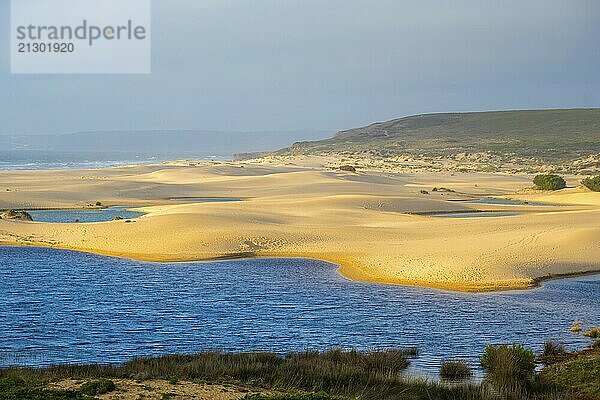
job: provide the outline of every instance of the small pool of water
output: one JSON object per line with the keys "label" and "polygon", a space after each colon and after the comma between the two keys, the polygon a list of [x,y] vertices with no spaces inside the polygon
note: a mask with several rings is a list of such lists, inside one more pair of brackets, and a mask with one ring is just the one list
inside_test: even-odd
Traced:
{"label": "small pool of water", "polygon": [[35,222],[62,223],[71,223],[78,222],[85,223],[110,221],[118,217],[125,219],[133,219],[145,214],[145,213],[127,210],[132,207],[120,206],[115,206],[102,209],[80,209],[58,210],[37,210],[27,211],[32,217]]}
{"label": "small pool of water", "polygon": [[456,202],[473,203],[481,204],[502,205],[512,205],[533,206],[554,206],[550,204],[535,202],[527,202],[523,201],[506,199],[496,198],[478,198],[480,199],[460,200],[451,200]]}
{"label": "small pool of water", "polygon": [[501,217],[514,216],[524,214],[517,212],[458,212],[456,213],[449,213],[431,214],[430,216],[438,218],[482,218],[497,217]]}
{"label": "small pool of water", "polygon": [[55,249],[0,247],[0,366],[10,364],[40,366],[56,363],[120,363],[133,357],[173,353],[190,353],[217,348],[226,351],[270,350],[280,352],[337,347],[365,349],[397,347],[419,347],[419,356],[411,361],[410,373],[435,377],[443,359],[464,358],[477,368],[479,356],[487,344],[519,342],[539,351],[547,339],[563,341],[569,349],[582,349],[590,341],[568,331],[575,319],[585,320],[585,327],[600,324],[600,276],[584,276],[545,282],[542,287],[531,290],[473,294],[449,292],[423,288],[357,282],[342,278],[331,263],[304,259],[257,259],[202,263],[148,263]]}
{"label": "small pool of water", "polygon": [[171,197],[173,198],[169,198],[169,200],[176,201],[199,202],[235,202],[242,201],[242,199],[240,198],[218,197]]}

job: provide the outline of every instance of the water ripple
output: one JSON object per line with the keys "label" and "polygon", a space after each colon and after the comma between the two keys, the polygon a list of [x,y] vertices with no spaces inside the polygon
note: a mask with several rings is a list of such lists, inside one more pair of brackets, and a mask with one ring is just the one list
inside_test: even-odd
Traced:
{"label": "water ripple", "polygon": [[560,339],[573,349],[587,345],[586,339],[568,333],[571,322],[577,319],[600,325],[600,276],[591,276],[552,281],[535,290],[484,294],[463,294],[419,288],[353,282],[339,277],[333,265],[313,260],[295,259],[238,260],[215,263],[185,263],[165,264],[145,263],[52,249],[1,247],[0,254],[0,365],[14,364],[39,366],[54,363],[121,362],[135,356],[171,353],[188,353],[217,348],[227,351],[325,349],[334,346],[349,348],[418,347],[421,355],[412,361],[412,372],[435,375],[442,359],[461,357],[477,365],[477,357],[488,343],[523,342],[538,350],[548,338]]}

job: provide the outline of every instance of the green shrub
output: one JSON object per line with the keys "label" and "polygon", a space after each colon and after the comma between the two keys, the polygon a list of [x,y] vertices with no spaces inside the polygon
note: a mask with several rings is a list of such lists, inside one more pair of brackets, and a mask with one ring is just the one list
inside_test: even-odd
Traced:
{"label": "green shrub", "polygon": [[[592,399],[596,399],[600,398],[600,352],[596,351],[590,352],[589,350],[585,352],[575,354],[568,360],[551,366],[544,369],[541,373],[544,380],[552,382],[559,387],[569,389],[564,397],[560,398],[567,400]],[[575,393],[568,393],[570,391]]]}
{"label": "green shrub", "polygon": [[551,340],[547,340],[544,344],[543,350],[539,358],[544,364],[548,365],[565,359],[568,354],[564,345],[565,344],[555,342]]}
{"label": "green shrub", "polygon": [[440,368],[439,374],[442,379],[447,380],[461,380],[466,379],[471,377],[472,375],[471,369],[468,363],[460,360],[456,360],[452,361],[448,361],[444,362]]}
{"label": "green shrub", "polygon": [[585,178],[581,183],[586,187],[591,190],[596,192],[600,192],[600,175],[596,175],[598,176]]}
{"label": "green shrub", "polygon": [[533,181],[537,189],[542,190],[550,190],[552,191],[562,189],[566,187],[566,181],[561,177],[557,175],[551,174],[544,174],[535,176]]}
{"label": "green shrub", "polygon": [[526,348],[521,344],[512,344],[511,346],[504,344],[498,346],[488,345],[480,358],[480,362],[485,371],[490,381],[504,385],[514,382],[524,382],[529,380],[534,376],[535,368],[535,353],[531,350]]}
{"label": "green shrub", "polygon": [[116,388],[114,382],[108,379],[99,379],[92,381],[88,382],[81,386],[80,392],[86,395],[92,396],[104,394],[114,391]]}
{"label": "green shrub", "polygon": [[29,384],[20,378],[9,377],[7,378],[0,379],[0,400],[83,400],[87,398],[80,393],[69,390],[54,390],[39,388]]}

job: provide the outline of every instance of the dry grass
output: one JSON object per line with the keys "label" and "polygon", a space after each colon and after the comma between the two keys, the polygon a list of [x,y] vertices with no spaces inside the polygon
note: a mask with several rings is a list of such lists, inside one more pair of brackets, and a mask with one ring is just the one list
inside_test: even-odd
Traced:
{"label": "dry grass", "polygon": [[592,339],[596,339],[600,338],[600,327],[592,327],[584,332],[583,335],[587,337]]}

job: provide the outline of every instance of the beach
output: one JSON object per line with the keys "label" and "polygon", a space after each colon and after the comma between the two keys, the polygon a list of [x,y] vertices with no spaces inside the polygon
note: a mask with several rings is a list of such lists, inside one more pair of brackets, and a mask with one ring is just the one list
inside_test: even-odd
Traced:
{"label": "beach", "polygon": [[[0,171],[0,209],[95,208],[98,201],[103,206],[129,206],[146,214],[136,219],[94,223],[47,223],[0,220],[0,242],[4,245],[42,246],[69,249],[147,261],[195,261],[251,257],[298,257],[319,259],[339,265],[341,274],[349,279],[390,284],[414,285],[461,291],[486,291],[531,288],[541,279],[561,275],[600,271],[600,194],[577,187],[580,177],[566,177],[571,188],[552,193],[530,190],[532,176],[484,173],[370,170],[342,171],[333,167],[341,162],[308,157],[288,160],[272,159],[243,162],[173,162],[150,165],[135,165],[92,170],[31,171]],[[461,213],[470,211],[509,212],[517,215],[488,218],[442,218],[430,215],[438,213]],[[519,199],[522,204],[492,204],[464,202],[484,197]],[[185,197],[238,198],[242,201],[204,202],[185,201]]]}

